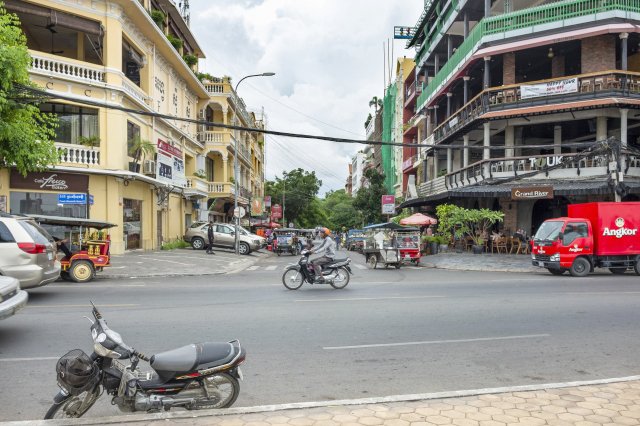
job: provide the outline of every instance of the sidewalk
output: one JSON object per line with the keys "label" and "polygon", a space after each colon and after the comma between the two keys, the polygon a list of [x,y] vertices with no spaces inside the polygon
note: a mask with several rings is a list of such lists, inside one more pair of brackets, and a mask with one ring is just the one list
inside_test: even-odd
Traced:
{"label": "sidewalk", "polygon": [[421,259],[421,265],[428,267],[435,268],[455,270],[494,272],[542,273],[548,273],[545,269],[534,267],[531,263],[531,255],[483,254],[475,255],[467,252],[457,253],[454,250],[446,253],[440,253],[435,255],[423,256]]}
{"label": "sidewalk", "polygon": [[605,380],[464,391],[444,392],[430,394],[397,396],[356,400],[319,402],[219,410],[187,411],[171,411],[166,413],[136,414],[110,417],[77,419],[66,421],[6,422],[10,426],[39,425],[95,425],[126,424],[156,426],[171,424],[189,425],[256,426],[284,425],[299,426],[370,425],[408,426],[413,425],[446,425],[467,426],[544,425],[555,426],[640,425],[640,376],[633,377]]}
{"label": "sidewalk", "polygon": [[206,254],[206,250],[194,250],[190,248],[161,251],[134,251],[121,255],[111,255],[111,267],[105,268],[103,272],[97,274],[97,279],[122,278],[139,278],[161,276],[194,276],[222,274],[251,266],[261,258],[271,255],[265,249],[246,255],[236,255],[232,250],[222,249],[215,249],[215,255]]}

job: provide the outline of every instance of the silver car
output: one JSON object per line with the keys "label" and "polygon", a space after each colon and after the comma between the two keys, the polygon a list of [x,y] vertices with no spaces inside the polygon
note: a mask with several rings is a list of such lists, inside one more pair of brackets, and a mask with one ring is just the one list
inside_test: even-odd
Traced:
{"label": "silver car", "polygon": [[[208,223],[196,222],[188,229],[183,238],[187,242],[191,244],[193,248],[197,250],[204,249],[208,243],[208,237],[207,233]],[[214,223],[214,246],[218,247],[233,248],[235,241],[235,233],[232,224]],[[261,248],[261,238],[244,232],[240,226],[238,235],[239,245],[239,253],[244,255]]]}
{"label": "silver car", "polygon": [[0,219],[0,275],[13,277],[19,280],[21,289],[27,289],[45,285],[58,279],[60,275],[61,266],[56,257],[56,244],[50,235],[36,223],[28,218],[3,215]]}
{"label": "silver car", "polygon": [[0,320],[5,319],[13,315],[21,309],[27,304],[28,296],[27,292],[21,289],[17,279],[10,277],[0,276]]}

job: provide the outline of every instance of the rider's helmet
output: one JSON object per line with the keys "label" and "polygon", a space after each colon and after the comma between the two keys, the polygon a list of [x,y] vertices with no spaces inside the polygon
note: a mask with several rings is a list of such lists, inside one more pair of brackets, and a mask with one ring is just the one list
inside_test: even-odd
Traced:
{"label": "rider's helmet", "polygon": [[326,236],[330,236],[331,232],[328,228],[324,227],[320,229],[320,233],[323,234],[326,238]]}

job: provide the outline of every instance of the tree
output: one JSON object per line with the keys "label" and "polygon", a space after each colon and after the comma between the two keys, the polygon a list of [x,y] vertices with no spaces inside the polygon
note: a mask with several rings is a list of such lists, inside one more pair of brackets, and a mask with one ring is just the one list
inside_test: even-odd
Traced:
{"label": "tree", "polygon": [[383,101],[376,96],[372,96],[374,97],[369,101],[369,107],[374,107],[376,112],[383,106]]}
{"label": "tree", "polygon": [[357,192],[353,205],[361,214],[365,224],[382,222],[381,203],[382,195],[386,195],[386,190],[384,186],[384,175],[371,167],[364,172],[365,183]]}
{"label": "tree", "polygon": [[28,70],[32,61],[27,50],[26,39],[20,28],[20,23],[16,15],[7,13],[0,3],[0,158],[5,166],[14,166],[23,176],[29,172],[42,170],[58,162],[58,155],[53,142],[57,123],[55,116],[40,112],[31,95],[27,98],[23,95],[17,94],[18,85],[36,87],[30,82]]}
{"label": "tree", "polygon": [[139,136],[136,136],[132,141],[129,150],[129,155],[133,158],[136,165],[136,172],[139,172],[139,166],[140,162],[144,157],[153,155],[155,152],[155,148],[154,144],[147,140],[143,139]]}
{"label": "tree", "polygon": [[459,238],[466,236],[471,238],[475,245],[482,245],[490,227],[495,223],[503,221],[504,217],[504,213],[486,209],[467,209],[449,204],[443,204],[436,208],[439,222],[438,227],[438,233],[445,235],[449,235],[453,234]]}
{"label": "tree", "polygon": [[348,229],[358,227],[362,222],[361,214],[354,206],[354,199],[347,194],[345,190],[341,189],[336,191],[331,191],[327,193],[323,202],[324,209],[328,218],[327,226],[331,229],[340,230],[344,228]]}
{"label": "tree", "polygon": [[284,172],[282,178],[278,178],[274,181],[269,181],[265,182],[265,195],[272,196],[272,204],[282,203],[284,194],[284,205],[285,223],[296,222],[306,208],[310,206],[322,185],[322,181],[317,178],[314,172],[307,172],[300,168],[288,172]]}

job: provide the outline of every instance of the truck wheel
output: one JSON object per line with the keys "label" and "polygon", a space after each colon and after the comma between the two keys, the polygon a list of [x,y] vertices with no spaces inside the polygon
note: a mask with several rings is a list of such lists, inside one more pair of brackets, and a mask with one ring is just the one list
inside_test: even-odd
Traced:
{"label": "truck wheel", "polygon": [[547,268],[549,272],[553,275],[557,275],[558,276],[562,275],[567,271],[563,269],[559,269]]}
{"label": "truck wheel", "polygon": [[578,257],[580,258],[575,259],[570,269],[570,274],[575,277],[584,277],[588,275],[590,271],[591,266],[588,260],[583,257]]}
{"label": "truck wheel", "polygon": [[627,269],[628,268],[623,267],[619,267],[621,268],[609,268],[610,272],[615,275],[621,275],[625,273]]}

